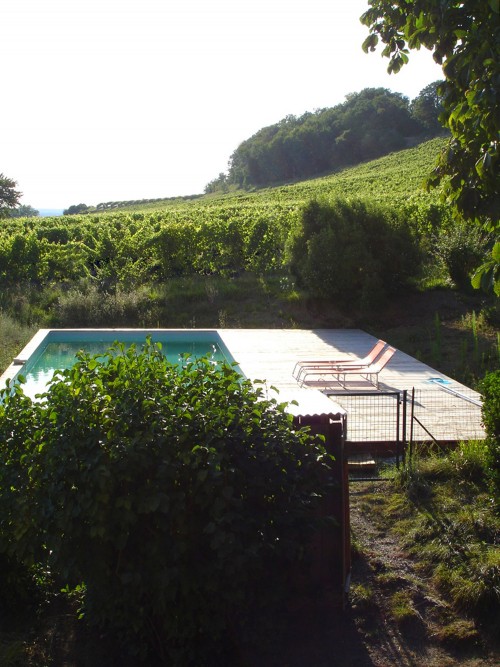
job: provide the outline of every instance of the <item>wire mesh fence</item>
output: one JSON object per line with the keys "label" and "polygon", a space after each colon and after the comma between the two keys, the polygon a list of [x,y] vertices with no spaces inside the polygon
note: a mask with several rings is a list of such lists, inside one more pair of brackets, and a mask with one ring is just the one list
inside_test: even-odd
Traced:
{"label": "wire mesh fence", "polygon": [[347,441],[354,442],[397,442],[401,438],[402,418],[402,392],[376,392],[364,393],[347,392],[342,394],[335,394],[334,399],[347,413]]}
{"label": "wire mesh fence", "polygon": [[437,442],[441,444],[485,438],[481,410],[481,398],[476,392],[462,386],[458,390],[448,387],[437,386],[429,389],[413,389],[409,391],[375,392],[352,392],[336,393],[332,397],[347,413],[347,439],[349,458],[349,479],[353,481],[360,480],[378,480],[389,460],[399,465],[407,445],[413,443]]}
{"label": "wire mesh fence", "polygon": [[485,437],[482,421],[480,396],[472,390],[462,386],[457,391],[452,388],[440,387],[391,392],[354,392],[336,393],[332,397],[347,413],[347,441],[354,443],[404,443],[410,441],[423,442],[427,441],[446,442],[481,439]]}
{"label": "wire mesh fence", "polygon": [[414,401],[409,400],[409,409],[413,406],[412,417],[409,421],[410,430],[407,436],[407,440],[419,442],[430,440],[438,442],[453,442],[482,439],[486,436],[482,424],[482,405],[479,395],[471,389],[461,386],[459,392],[447,387],[430,390],[414,389]]}

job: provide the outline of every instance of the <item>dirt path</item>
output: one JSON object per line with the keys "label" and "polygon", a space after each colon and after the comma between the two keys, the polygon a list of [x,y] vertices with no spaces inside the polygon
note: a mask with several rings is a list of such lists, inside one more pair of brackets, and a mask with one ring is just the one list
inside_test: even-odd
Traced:
{"label": "dirt path", "polygon": [[241,663],[241,667],[452,667],[497,667],[500,663],[500,652],[484,644],[480,633],[472,622],[458,616],[433,588],[430,582],[401,548],[397,536],[387,529],[387,513],[383,511],[390,496],[390,488],[387,482],[352,482],[350,492],[352,533],[355,557],[353,563],[349,603],[341,615],[337,610],[301,609],[291,621],[286,640],[269,652],[257,646]]}

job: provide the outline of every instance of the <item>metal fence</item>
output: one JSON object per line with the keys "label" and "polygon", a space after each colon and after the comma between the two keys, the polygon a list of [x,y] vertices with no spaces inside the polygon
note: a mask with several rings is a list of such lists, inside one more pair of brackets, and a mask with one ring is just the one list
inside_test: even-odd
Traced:
{"label": "metal fence", "polygon": [[331,394],[331,398],[347,412],[347,431],[346,444],[349,457],[350,478],[377,479],[381,463],[391,456],[398,465],[408,445],[414,442],[443,444],[485,438],[482,424],[481,401],[477,393],[462,386],[459,390],[440,386],[427,389],[413,389],[408,391],[346,392]]}
{"label": "metal fence", "polygon": [[409,391],[373,392],[344,392],[332,394],[331,398],[347,411],[347,441],[353,443],[391,444],[396,443],[431,441],[442,443],[484,438],[481,411],[481,401],[477,393],[464,387],[459,390],[439,387],[430,389],[414,389]]}
{"label": "metal fence", "polygon": [[446,387],[431,390],[416,389],[413,393],[413,400],[409,400],[412,418],[409,422],[410,428],[407,439],[411,441],[420,442],[430,440],[440,443],[482,439],[486,436],[482,424],[482,402],[475,391],[461,386],[459,391]]}
{"label": "metal fence", "polygon": [[347,442],[386,442],[391,443],[400,441],[404,432],[403,427],[403,420],[407,410],[403,408],[404,392],[354,392],[336,393],[332,397],[347,413]]}

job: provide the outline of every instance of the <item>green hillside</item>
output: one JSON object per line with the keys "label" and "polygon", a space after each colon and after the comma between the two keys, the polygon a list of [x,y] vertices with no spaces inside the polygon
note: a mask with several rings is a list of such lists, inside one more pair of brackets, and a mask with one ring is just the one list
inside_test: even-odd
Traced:
{"label": "green hillside", "polygon": [[384,157],[342,170],[330,175],[278,187],[257,189],[251,191],[237,190],[224,194],[220,193],[182,198],[173,198],[151,201],[121,202],[110,202],[105,205],[108,209],[114,209],[134,211],[145,210],[161,210],[188,206],[233,204],[246,202],[269,201],[300,205],[311,198],[344,196],[342,197],[369,198],[382,202],[405,202],[409,198],[424,202],[436,202],[440,199],[437,191],[425,192],[423,184],[434,164],[441,149],[446,144],[446,139],[436,138],[414,147],[392,153]]}
{"label": "green hillside", "polygon": [[390,213],[404,217],[405,223],[420,234],[426,231],[429,220],[441,225],[448,216],[446,207],[440,204],[437,192],[426,193],[421,185],[431,168],[443,141],[435,140],[326,177],[280,187],[252,191],[237,191],[223,195],[209,195],[195,199],[179,199],[117,207],[111,210],[54,218],[13,218],[5,220],[0,231],[0,285],[28,282],[38,285],[89,278],[115,284],[137,285],[182,275],[197,274],[231,275],[235,272],[252,271],[267,273],[286,268],[285,252],[287,239],[300,220],[302,210],[309,201],[319,199],[327,203],[339,198],[352,202],[364,200],[385,206]]}

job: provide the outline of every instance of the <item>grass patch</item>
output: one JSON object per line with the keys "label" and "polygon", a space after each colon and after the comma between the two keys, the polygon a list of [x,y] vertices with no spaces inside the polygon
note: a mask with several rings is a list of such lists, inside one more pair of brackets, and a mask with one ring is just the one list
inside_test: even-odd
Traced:
{"label": "grass patch", "polygon": [[447,644],[453,647],[460,645],[475,643],[479,640],[479,634],[474,622],[466,619],[458,619],[446,624],[439,626],[434,633],[435,638],[442,643]]}
{"label": "grass patch", "polygon": [[398,572],[389,570],[382,572],[378,573],[376,576],[377,583],[381,586],[385,588],[392,589],[398,588],[407,583],[407,579],[403,578]]}
{"label": "grass patch", "polygon": [[373,608],[376,604],[374,591],[371,587],[361,583],[357,584],[353,584],[350,589],[350,598],[353,609],[357,609],[359,611],[367,610]]}
{"label": "grass patch", "polygon": [[32,325],[30,326],[21,324],[8,314],[0,312],[0,338],[1,342],[0,349],[0,369],[4,369],[10,364],[12,360],[29,341],[39,327]]}
{"label": "grass patch", "polygon": [[391,596],[390,603],[390,610],[395,620],[399,624],[406,623],[418,617],[418,615],[414,607],[411,592],[407,590],[401,590],[396,592]]}
{"label": "grass patch", "polygon": [[448,453],[432,453],[425,456],[416,456],[396,473],[393,483],[408,503],[406,516],[396,527],[405,548],[417,559],[438,588],[443,591],[456,608],[476,618],[491,622],[500,621],[500,519],[497,511],[498,503],[487,484],[485,450],[484,443],[467,443]]}

